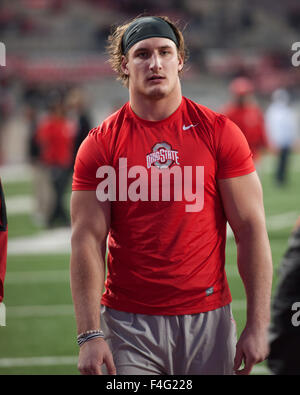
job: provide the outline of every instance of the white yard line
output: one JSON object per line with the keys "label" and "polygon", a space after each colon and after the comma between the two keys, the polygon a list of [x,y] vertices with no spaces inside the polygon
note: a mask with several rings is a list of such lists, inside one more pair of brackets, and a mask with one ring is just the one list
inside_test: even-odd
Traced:
{"label": "white yard line", "polygon": [[24,285],[24,283],[28,284],[41,283],[62,283],[69,282],[70,274],[69,270],[46,270],[42,271],[28,271],[8,272],[5,279],[5,284],[20,284]]}
{"label": "white yard line", "polygon": [[21,237],[17,238],[13,238],[8,240],[8,255],[38,254],[42,254],[43,253],[47,254],[68,253],[70,252],[71,229],[67,227],[68,228],[58,228],[53,230],[43,231],[34,236]]}
{"label": "white yard line", "polygon": [[231,304],[233,312],[236,311],[246,311],[246,299],[233,299]]}
{"label": "white yard line", "polygon": [[[15,285],[34,284],[68,283],[70,280],[70,274],[69,270],[65,270],[54,270],[32,271],[25,271],[7,272],[5,280],[5,285]],[[240,277],[236,265],[227,265],[226,270],[227,276],[228,278],[235,277]]]}
{"label": "white yard line", "polygon": [[41,317],[60,316],[65,316],[74,315],[74,308],[72,304],[64,305],[63,304],[59,305],[42,305],[14,306],[10,306],[6,305],[7,322],[11,318]]}
{"label": "white yard line", "polygon": [[34,199],[29,195],[16,195],[14,196],[5,198],[6,208],[8,215],[30,214],[34,213],[34,208],[35,204]]}
{"label": "white yard line", "polygon": [[[41,317],[58,316],[66,316],[74,314],[74,308],[72,304],[68,304],[66,305],[62,304],[52,305],[35,305],[13,306],[6,305],[7,321],[11,318]],[[246,310],[246,301],[242,299],[233,300],[232,305],[233,312],[236,311],[242,311]]]}
{"label": "white yard line", "polygon": [[44,366],[67,365],[76,365],[78,360],[78,356],[46,356],[42,357],[38,357],[16,358],[0,358],[0,368],[20,367],[35,366]]}
{"label": "white yard line", "polygon": [[266,218],[267,229],[271,231],[278,230],[286,228],[293,227],[300,213],[300,211],[292,211],[294,212],[289,212],[273,215]]}
{"label": "white yard line", "polygon": [[[32,181],[33,177],[32,166],[26,163],[16,164],[4,165],[0,166],[0,173],[3,183],[11,183],[28,181]],[[277,160],[275,156],[270,154],[265,154],[262,158],[260,165],[260,173],[268,174],[273,173],[276,165]],[[294,154],[291,158],[291,170],[294,172],[300,172],[300,162],[297,157],[297,154]]]}
{"label": "white yard line", "polygon": [[[292,227],[295,223],[300,213],[300,209],[299,211],[293,211],[272,215],[266,218],[267,231],[271,231],[278,230]],[[229,225],[228,225],[227,230],[227,234],[228,238],[233,237],[233,233]]]}
{"label": "white yard line", "polygon": [[[41,231],[38,235],[8,239],[8,254],[11,255],[36,254],[43,254],[70,253],[71,247],[70,249],[71,229],[69,228],[58,228],[53,230]],[[300,212],[292,211],[271,216],[267,218],[267,227],[269,231],[278,230],[288,228],[292,228]],[[228,238],[234,237],[230,228],[228,225]]]}
{"label": "white yard line", "polygon": [[[77,366],[78,356],[45,356],[41,357],[36,357],[14,358],[0,358],[0,368],[24,367],[39,366],[63,366],[72,365]],[[270,372],[268,368],[264,366],[254,366],[253,371],[252,369],[252,374],[256,375],[261,374],[266,375],[270,375]]]}
{"label": "white yard line", "polygon": [[15,165],[8,165],[0,166],[0,173],[3,185],[7,184],[8,183],[23,182],[27,182],[32,181],[33,176],[32,173],[32,169],[31,165],[27,164],[17,164]]}

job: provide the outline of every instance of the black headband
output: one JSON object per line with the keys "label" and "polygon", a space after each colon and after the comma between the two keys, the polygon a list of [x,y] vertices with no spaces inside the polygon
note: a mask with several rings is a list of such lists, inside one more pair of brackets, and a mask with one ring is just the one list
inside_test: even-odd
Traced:
{"label": "black headband", "polygon": [[131,47],[138,42],[148,38],[156,37],[160,37],[167,38],[173,41],[178,48],[178,40],[174,31],[170,24],[161,18],[159,17],[141,17],[131,23],[123,35],[122,42],[122,53],[126,54]]}

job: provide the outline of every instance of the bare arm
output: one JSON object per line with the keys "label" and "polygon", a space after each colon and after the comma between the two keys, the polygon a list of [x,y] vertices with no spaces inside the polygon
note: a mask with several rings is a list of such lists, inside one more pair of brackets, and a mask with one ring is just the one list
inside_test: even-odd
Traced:
{"label": "bare arm", "polygon": [[[76,191],[72,193],[71,204],[72,234],[71,244],[72,248],[70,265],[71,281],[71,288],[77,324],[78,333],[101,328],[100,315],[100,304],[105,278],[105,262],[106,240],[110,225],[110,202],[101,203],[97,200],[95,191]],[[97,338],[83,344],[80,348],[78,367],[82,374],[101,374],[101,367],[102,363],[106,363],[109,372],[114,374],[114,366],[112,361],[112,357],[107,345],[103,339]]]}
{"label": "bare arm", "polygon": [[271,292],[273,268],[269,241],[266,229],[262,190],[258,176],[256,172],[248,175],[219,181],[219,186],[226,216],[235,236],[237,247],[239,272],[245,287],[247,302],[247,319],[245,328],[237,345],[235,364],[236,372],[244,359],[245,368],[239,372],[243,374],[249,374],[254,364],[260,362],[266,358],[268,353],[267,338],[267,330],[270,319],[270,312]]}

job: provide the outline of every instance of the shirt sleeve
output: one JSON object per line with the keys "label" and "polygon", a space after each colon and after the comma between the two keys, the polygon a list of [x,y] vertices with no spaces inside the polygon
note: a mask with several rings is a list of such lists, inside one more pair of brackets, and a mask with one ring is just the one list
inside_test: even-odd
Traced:
{"label": "shirt sleeve", "polygon": [[247,140],[242,132],[236,124],[226,117],[221,115],[217,118],[215,126],[216,138],[217,166],[217,178],[220,179],[231,178],[245,175],[255,171],[254,163],[252,159],[253,155],[249,147]]}
{"label": "shirt sleeve", "polygon": [[92,129],[82,143],[78,151],[75,162],[74,169],[72,187],[72,191],[89,191],[96,190],[100,179],[95,176],[99,167],[109,164],[106,146],[106,139],[101,130],[101,126],[97,128]]}

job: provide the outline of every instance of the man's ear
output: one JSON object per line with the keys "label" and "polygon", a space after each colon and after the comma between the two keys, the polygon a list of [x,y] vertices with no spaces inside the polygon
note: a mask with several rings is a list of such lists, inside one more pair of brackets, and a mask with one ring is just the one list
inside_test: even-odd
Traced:
{"label": "man's ear", "polygon": [[123,55],[122,57],[121,68],[124,74],[129,75],[129,71],[127,65],[128,61],[127,57]]}
{"label": "man's ear", "polygon": [[181,72],[183,68],[184,64],[184,62],[182,56],[179,55],[178,58],[178,63],[179,61],[178,66],[178,72]]}

